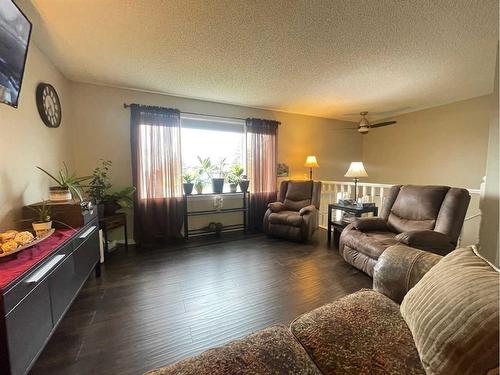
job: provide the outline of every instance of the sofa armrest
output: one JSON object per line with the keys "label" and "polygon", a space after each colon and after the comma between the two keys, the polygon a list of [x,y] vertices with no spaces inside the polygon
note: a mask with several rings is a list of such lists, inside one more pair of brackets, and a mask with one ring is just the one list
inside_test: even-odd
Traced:
{"label": "sofa armrest", "polygon": [[273,212],[279,212],[283,210],[284,208],[284,204],[281,202],[273,202],[268,204],[268,208]]}
{"label": "sofa armrest", "polygon": [[299,210],[299,215],[303,216],[303,215],[311,213],[318,209],[313,205],[309,205],[305,207],[304,207]]}
{"label": "sofa armrest", "polygon": [[373,289],[387,296],[397,303],[401,303],[404,297],[409,290],[420,281],[420,280],[442,257],[439,255],[398,244],[390,247],[385,250],[379,258],[374,268],[373,285]]}
{"label": "sofa armrest", "polygon": [[419,230],[415,231],[407,231],[401,233],[394,238],[401,243],[418,249],[425,250],[441,255],[446,255],[449,251],[453,250],[455,246],[447,235],[433,230]]}
{"label": "sofa armrest", "polygon": [[362,231],[373,231],[378,230],[385,231],[389,231],[386,221],[383,218],[379,217],[369,217],[365,218],[360,218],[356,220],[353,224],[353,225],[357,230]]}

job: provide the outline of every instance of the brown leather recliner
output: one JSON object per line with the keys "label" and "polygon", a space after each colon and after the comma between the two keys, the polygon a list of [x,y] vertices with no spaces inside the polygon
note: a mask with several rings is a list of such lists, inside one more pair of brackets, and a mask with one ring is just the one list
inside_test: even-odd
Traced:
{"label": "brown leather recliner", "polygon": [[270,203],[264,217],[264,232],[270,235],[298,241],[306,241],[310,239],[319,225],[319,212],[321,189],[321,182],[317,181],[296,181],[290,180],[281,182],[281,184],[277,202]]}
{"label": "brown leather recliner", "polygon": [[440,255],[444,255],[455,249],[461,230],[470,199],[469,192],[465,189],[442,186],[434,186],[396,185],[391,188],[383,206],[380,216],[372,218],[362,218],[347,226],[341,234],[339,248],[340,253],[346,261],[369,275],[373,277],[373,271],[379,257],[389,246],[400,243],[419,249],[429,251]]}

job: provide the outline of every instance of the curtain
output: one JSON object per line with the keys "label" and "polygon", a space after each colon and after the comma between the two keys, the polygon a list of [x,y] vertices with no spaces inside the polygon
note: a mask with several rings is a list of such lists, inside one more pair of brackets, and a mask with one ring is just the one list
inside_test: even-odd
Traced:
{"label": "curtain", "polygon": [[180,237],[183,220],[183,206],[181,177],[182,173],[180,111],[173,109],[145,106],[135,104],[131,106],[131,146],[133,183],[136,188],[134,211],[134,238],[137,243],[144,244],[162,242],[168,239]]}
{"label": "curtain", "polygon": [[266,211],[268,203],[276,201],[277,187],[276,188],[277,146],[277,132],[279,121],[266,120],[250,118],[246,120],[247,138],[247,172],[250,183],[250,196],[248,222],[249,231],[262,231],[263,227],[263,218]]}

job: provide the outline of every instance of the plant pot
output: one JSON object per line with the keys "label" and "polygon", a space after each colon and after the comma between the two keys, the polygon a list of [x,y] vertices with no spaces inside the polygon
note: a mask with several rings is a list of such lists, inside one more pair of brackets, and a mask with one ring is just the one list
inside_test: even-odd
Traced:
{"label": "plant pot", "polygon": [[104,216],[112,216],[116,214],[116,211],[120,209],[121,207],[120,205],[115,202],[105,202],[104,205]]}
{"label": "plant pot", "polygon": [[44,235],[50,231],[52,227],[52,221],[47,222],[43,222],[37,221],[32,223],[32,226],[35,232],[37,237],[40,237]]}
{"label": "plant pot", "polygon": [[63,188],[59,186],[53,186],[49,188],[49,200],[54,202],[63,201],[67,201],[72,199],[72,195],[70,190],[66,188]]}
{"label": "plant pot", "polygon": [[241,192],[247,192],[248,190],[250,181],[248,180],[241,180],[239,183],[239,185]]}
{"label": "plant pot", "polygon": [[195,186],[194,187],[197,193],[198,194],[202,194],[204,186],[202,185],[204,184],[195,184]]}
{"label": "plant pot", "polygon": [[187,195],[191,195],[193,190],[194,184],[192,183],[183,183],[184,194],[185,193]]}
{"label": "plant pot", "polygon": [[233,183],[229,184],[230,188],[230,192],[232,193],[236,193],[238,185],[237,183]]}
{"label": "plant pot", "polygon": [[219,194],[223,192],[224,182],[224,178],[212,178],[212,185],[213,193]]}

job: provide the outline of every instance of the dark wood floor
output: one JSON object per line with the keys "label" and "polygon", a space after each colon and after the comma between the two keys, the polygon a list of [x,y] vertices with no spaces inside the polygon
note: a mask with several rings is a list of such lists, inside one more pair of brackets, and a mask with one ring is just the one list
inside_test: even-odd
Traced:
{"label": "dark wood floor", "polygon": [[171,249],[151,250],[130,249],[115,252],[106,263],[100,279],[91,278],[85,285],[32,370],[30,374],[87,374],[141,374],[146,370],[161,366],[195,354],[275,323],[289,323],[300,314],[362,288],[371,288],[371,279],[345,263],[335,249],[327,249],[325,242],[326,233],[322,230],[317,233],[318,240],[306,245],[258,236],[253,236],[225,243],[192,244]]}

